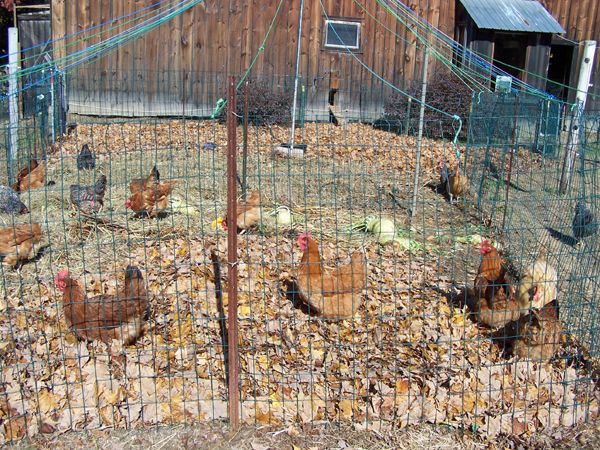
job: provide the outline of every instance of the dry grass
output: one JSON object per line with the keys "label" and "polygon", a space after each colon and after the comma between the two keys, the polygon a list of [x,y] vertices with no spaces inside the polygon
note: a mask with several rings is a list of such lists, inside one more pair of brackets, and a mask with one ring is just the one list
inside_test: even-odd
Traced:
{"label": "dry grass", "polygon": [[358,431],[350,427],[317,425],[300,430],[292,426],[287,428],[243,426],[238,432],[229,431],[227,426],[217,423],[188,426],[167,426],[136,430],[120,430],[71,433],[47,438],[42,435],[30,440],[24,440],[14,446],[16,450],[53,448],[60,450],[85,448],[112,449],[185,450],[198,448],[248,450],[274,450],[285,449],[298,450],[322,449],[341,450],[347,449],[382,450],[461,450],[518,448],[523,449],[572,449],[592,450],[600,447],[600,421],[583,425],[576,428],[555,430],[552,435],[539,434],[527,439],[507,436],[486,440],[467,432],[461,432],[445,426],[420,425],[384,433],[372,431]]}
{"label": "dry grass", "polygon": [[383,434],[371,431],[356,431],[351,428],[334,426],[332,428],[321,426],[311,427],[306,431],[290,427],[286,428],[262,427],[243,427],[237,432],[228,432],[227,427],[216,424],[205,424],[192,428],[183,426],[173,427],[162,427],[146,430],[76,433],[49,439],[40,438],[16,445],[16,449],[53,448],[58,450],[96,447],[100,449],[130,449],[167,450],[204,448],[211,449],[261,450],[298,449],[345,449],[418,450],[422,449],[443,450],[457,449],[464,450],[489,448],[489,444],[484,443],[473,436],[442,427],[422,426],[388,432]]}

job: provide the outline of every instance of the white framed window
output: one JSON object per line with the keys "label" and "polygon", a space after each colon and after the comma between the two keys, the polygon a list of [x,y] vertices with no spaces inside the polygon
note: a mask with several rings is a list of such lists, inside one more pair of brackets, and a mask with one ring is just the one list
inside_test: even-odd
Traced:
{"label": "white framed window", "polygon": [[325,36],[324,47],[331,49],[343,49],[358,50],[360,47],[360,33],[361,23],[356,21],[340,20],[325,20]]}

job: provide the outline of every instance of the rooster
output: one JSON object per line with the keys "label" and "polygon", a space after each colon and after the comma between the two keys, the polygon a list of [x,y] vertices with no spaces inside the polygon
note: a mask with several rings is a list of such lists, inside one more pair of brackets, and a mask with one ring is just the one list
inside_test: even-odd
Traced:
{"label": "rooster", "polygon": [[350,263],[331,270],[324,269],[317,244],[309,233],[303,233],[298,238],[298,244],[303,253],[296,279],[297,292],[300,299],[318,314],[326,318],[352,318],[358,307],[358,301],[361,291],[365,288],[367,275],[365,256],[359,253],[352,254]]}
{"label": "rooster", "polygon": [[15,266],[20,262],[28,260],[34,257],[36,250],[35,244],[41,243],[43,233],[40,224],[36,223],[30,224],[19,224],[12,227],[8,227],[0,229],[0,255],[4,256],[3,264]]}
{"label": "rooster", "polygon": [[495,328],[503,326],[509,322],[518,318],[520,314],[520,308],[515,296],[515,292],[512,279],[508,273],[496,248],[487,240],[483,240],[480,245],[480,251],[482,258],[474,283],[474,294],[476,302],[473,308],[479,317],[479,322],[491,328]]}
{"label": "rooster", "polygon": [[457,198],[464,195],[468,189],[468,181],[466,176],[462,172],[460,162],[457,163],[453,171],[450,170],[445,160],[440,160],[438,167],[440,174],[440,183],[445,189],[449,197],[451,203],[455,203],[455,197]]}
{"label": "rooster", "polygon": [[519,284],[518,291],[518,299],[521,309],[526,311],[531,308],[541,309],[545,305],[549,303],[557,298],[557,282],[558,278],[556,270],[542,258],[538,258],[534,263],[523,271]]}
{"label": "rooster", "polygon": [[125,271],[125,282],[122,290],[116,296],[102,295],[88,298],[86,294],[77,281],[73,280],[67,270],[60,271],[55,278],[55,283],[59,291],[63,293],[63,307],[66,321],[80,339],[91,340],[99,340],[109,344],[114,338],[125,345],[133,344],[141,335],[143,324],[149,305],[145,286],[142,274],[136,266],[128,266]]}
{"label": "rooster", "polygon": [[537,361],[544,361],[550,359],[556,352],[560,345],[562,326],[559,316],[559,308],[558,301],[555,299],[538,310],[535,308],[515,322],[510,325],[507,335],[514,337],[512,344],[513,354],[522,358]]}
{"label": "rooster", "polygon": [[[250,229],[261,224],[262,222],[262,209],[260,196],[260,192],[257,190],[253,190],[250,194],[249,198],[245,201],[239,201],[237,205],[237,228],[238,232]],[[227,214],[222,218],[218,218],[216,222],[226,231],[228,230]]]}
{"label": "rooster", "polygon": [[78,209],[87,214],[92,214],[99,211],[104,205],[103,201],[107,184],[107,178],[105,175],[101,175],[95,184],[90,186],[72,185],[70,187],[70,200]]}
{"label": "rooster", "polygon": [[150,217],[155,217],[166,210],[169,205],[169,197],[176,182],[174,181],[164,182],[160,182],[160,175],[155,165],[150,175],[145,179],[141,179],[133,180],[130,185],[130,190],[132,194],[125,204],[126,208],[131,209],[138,215],[145,214]]}

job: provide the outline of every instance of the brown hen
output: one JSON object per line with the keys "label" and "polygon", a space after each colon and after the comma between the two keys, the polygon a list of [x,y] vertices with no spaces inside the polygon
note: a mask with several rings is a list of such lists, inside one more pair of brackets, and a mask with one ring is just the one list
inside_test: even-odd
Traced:
{"label": "brown hen", "polygon": [[36,250],[35,245],[42,241],[43,233],[40,224],[36,223],[30,224],[19,224],[12,227],[8,227],[0,229],[0,255],[4,256],[3,263],[7,265],[16,266],[19,262],[28,260],[34,257]]}
{"label": "brown hen", "polygon": [[17,176],[17,180],[13,187],[14,190],[19,193],[29,189],[35,189],[45,186],[46,168],[45,164],[39,164],[36,159],[32,159],[27,166],[21,169],[21,170]]}
{"label": "brown hen", "polygon": [[455,164],[454,168],[450,169],[447,165],[446,161],[441,160],[438,166],[440,174],[440,184],[445,188],[451,203],[454,203],[456,198],[463,196],[468,191],[468,179],[461,169],[461,165],[460,162]]}
{"label": "brown hen", "polygon": [[160,173],[158,170],[156,165],[154,165],[152,170],[148,177],[145,178],[133,179],[130,184],[130,192],[133,194],[139,191],[147,188],[151,186],[160,182]]}
{"label": "brown hen", "polygon": [[56,286],[63,294],[63,307],[66,321],[79,338],[89,340],[99,340],[109,344],[114,338],[126,345],[133,343],[141,335],[143,324],[149,305],[143,277],[139,269],[134,266],[127,266],[125,273],[125,282],[122,290],[116,296],[102,295],[88,298],[78,282],[72,279],[67,270],[60,271],[55,279]]}
{"label": "brown hen", "polygon": [[544,361],[550,359],[556,353],[560,346],[562,326],[559,316],[559,306],[557,300],[553,300],[540,309],[532,308],[529,313],[523,316],[509,327],[508,336],[514,337],[513,346],[513,353],[523,359],[530,359],[536,361]]}
{"label": "brown hen", "polygon": [[[249,198],[245,201],[238,201],[237,206],[237,223],[237,231],[247,230],[262,223],[262,215],[261,196],[259,190],[253,190],[250,194]],[[226,214],[220,222],[223,229],[227,232],[228,226]]]}
{"label": "brown hen", "polygon": [[303,233],[298,238],[298,243],[303,253],[296,279],[299,298],[318,314],[327,318],[352,318],[357,309],[361,291],[365,288],[367,273],[365,256],[358,252],[351,255],[351,263],[329,270],[324,268],[316,241],[307,233]]}

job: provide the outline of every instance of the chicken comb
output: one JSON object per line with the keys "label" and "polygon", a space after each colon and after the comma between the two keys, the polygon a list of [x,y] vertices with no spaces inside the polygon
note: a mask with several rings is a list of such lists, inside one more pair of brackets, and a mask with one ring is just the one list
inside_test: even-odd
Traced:
{"label": "chicken comb", "polygon": [[55,282],[57,282],[61,280],[63,280],[69,276],[69,272],[68,269],[64,269],[60,271],[57,274],[55,278]]}
{"label": "chicken comb", "polygon": [[490,240],[488,239],[484,239],[480,242],[479,247],[479,249],[482,254],[488,253],[487,252],[491,246],[492,245]]}

